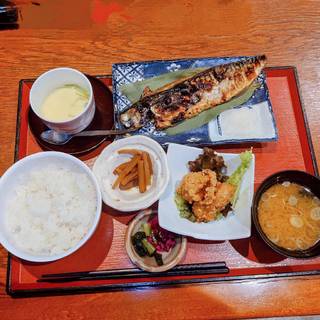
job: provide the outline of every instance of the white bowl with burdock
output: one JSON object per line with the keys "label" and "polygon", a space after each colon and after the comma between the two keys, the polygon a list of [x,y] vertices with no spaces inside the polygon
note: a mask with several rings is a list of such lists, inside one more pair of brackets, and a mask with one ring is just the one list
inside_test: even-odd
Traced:
{"label": "white bowl with burdock", "polygon": [[107,146],[98,157],[95,162],[93,167],[93,171],[98,181],[102,194],[103,203],[115,209],[123,212],[127,212],[145,209],[149,207],[158,200],[165,190],[169,182],[169,172],[166,153],[158,142],[152,139],[141,135],[137,135],[117,140]]}

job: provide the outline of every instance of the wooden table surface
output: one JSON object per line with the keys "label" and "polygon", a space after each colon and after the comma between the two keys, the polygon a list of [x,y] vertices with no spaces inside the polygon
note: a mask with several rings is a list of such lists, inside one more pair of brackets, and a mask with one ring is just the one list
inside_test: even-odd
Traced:
{"label": "wooden table surface", "polygon": [[[19,79],[36,77],[41,73],[56,66],[71,66],[89,74],[109,74],[113,63],[140,60],[194,57],[267,54],[269,66],[282,66],[293,65],[297,67],[302,97],[306,110],[318,163],[320,163],[320,63],[320,2],[314,1],[210,0],[205,1],[177,0],[160,1],[126,0],[121,1],[57,0],[38,1],[34,3],[25,0],[16,2],[21,5],[22,19],[19,29],[0,32],[0,175],[13,163],[18,89]],[[124,318],[139,319],[201,319],[240,318],[311,314],[320,314],[320,277],[296,278],[223,283],[172,288],[36,298],[12,299],[5,292],[7,251],[0,247],[0,319],[120,319]]]}

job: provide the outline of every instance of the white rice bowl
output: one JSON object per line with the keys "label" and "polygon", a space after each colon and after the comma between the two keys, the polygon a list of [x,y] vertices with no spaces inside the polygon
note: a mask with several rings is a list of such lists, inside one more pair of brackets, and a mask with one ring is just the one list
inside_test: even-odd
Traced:
{"label": "white rice bowl", "polygon": [[27,157],[14,164],[0,179],[0,242],[8,251],[21,258],[30,261],[41,262],[57,260],[70,254],[82,246],[92,235],[99,221],[101,212],[101,194],[97,182],[90,169],[80,160],[72,156],[58,152],[42,152]]}

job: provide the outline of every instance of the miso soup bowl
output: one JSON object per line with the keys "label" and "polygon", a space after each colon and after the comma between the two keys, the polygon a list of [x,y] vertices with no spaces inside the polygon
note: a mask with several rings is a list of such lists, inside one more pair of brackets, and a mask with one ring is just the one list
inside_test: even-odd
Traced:
{"label": "miso soup bowl", "polygon": [[300,171],[296,170],[289,170],[275,173],[264,180],[259,187],[254,196],[252,207],[252,216],[254,224],[259,234],[265,243],[272,249],[276,252],[282,255],[287,257],[300,259],[311,258],[320,255],[320,240],[313,246],[308,249],[304,250],[288,250],[284,248],[278,246],[272,242],[268,238],[263,231],[259,223],[258,216],[258,207],[261,197],[265,191],[275,184],[280,183],[287,181],[291,182],[296,183],[305,187],[311,191],[314,195],[320,198],[320,180],[314,176],[305,172]]}
{"label": "miso soup bowl", "polygon": [[[95,104],[92,87],[90,82],[84,74],[77,70],[70,68],[63,67],[50,70],[39,76],[33,84],[30,93],[29,102],[30,100],[30,105],[33,111],[44,123],[47,127],[56,131],[73,134],[80,132],[86,128],[91,122],[94,116],[95,110]],[[45,98],[54,90],[67,84],[74,84],[79,86],[88,91],[89,95],[89,99],[83,111],[78,115],[71,119],[64,121],[51,121],[48,119],[44,118],[40,111]]]}

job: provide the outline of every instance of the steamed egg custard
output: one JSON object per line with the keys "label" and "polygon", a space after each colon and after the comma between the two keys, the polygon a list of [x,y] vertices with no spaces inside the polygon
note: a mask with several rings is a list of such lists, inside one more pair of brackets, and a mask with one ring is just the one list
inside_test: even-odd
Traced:
{"label": "steamed egg custard", "polygon": [[286,181],[281,184],[275,184],[263,193],[259,202],[258,209],[258,219],[261,227],[266,236],[275,244],[280,247],[290,250],[305,250],[313,246],[320,238],[320,199],[307,189],[300,185]]}
{"label": "steamed egg custard", "polygon": [[77,115],[81,114],[89,100],[89,94],[86,90],[81,87],[77,85],[71,84],[67,84],[52,91],[45,99],[40,109],[42,116],[46,119],[50,121],[66,121],[76,117]]}

